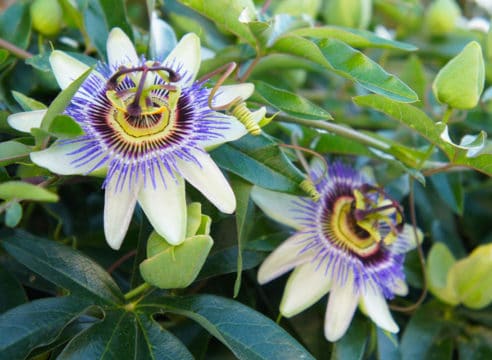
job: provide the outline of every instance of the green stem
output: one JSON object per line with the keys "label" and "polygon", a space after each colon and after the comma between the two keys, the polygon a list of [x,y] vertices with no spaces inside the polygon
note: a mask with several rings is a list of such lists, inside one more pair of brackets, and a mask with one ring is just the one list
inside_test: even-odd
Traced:
{"label": "green stem", "polygon": [[310,127],[315,128],[326,130],[341,136],[358,141],[359,142],[380,150],[386,150],[390,149],[390,145],[387,144],[374,138],[359,132],[351,128],[330,122],[321,121],[317,120],[312,120],[300,119],[283,114],[282,114],[279,120],[284,122],[293,123]]}
{"label": "green stem", "polygon": [[142,283],[141,285],[129,291],[129,292],[124,295],[124,299],[127,300],[131,299],[137,296],[142,294],[152,287],[150,284],[146,283]]}

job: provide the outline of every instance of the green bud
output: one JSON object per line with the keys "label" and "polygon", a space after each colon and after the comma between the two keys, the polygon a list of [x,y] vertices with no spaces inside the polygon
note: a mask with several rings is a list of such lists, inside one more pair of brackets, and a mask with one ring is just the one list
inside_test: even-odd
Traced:
{"label": "green bud", "polygon": [[440,70],[435,79],[432,86],[434,95],[439,102],[457,109],[470,109],[476,106],[479,100],[484,87],[484,76],[485,70],[481,47],[477,42],[472,41],[456,56],[452,59]]}
{"label": "green bud", "polygon": [[477,247],[467,258],[458,261],[451,267],[450,274],[450,279],[461,302],[469,308],[478,309],[484,308],[492,302],[492,284],[490,281],[490,275],[492,271],[492,244]]}
{"label": "green bud", "polygon": [[325,4],[322,14],[328,24],[362,29],[366,29],[370,22],[372,14],[372,0],[327,0]]}
{"label": "green bud", "polygon": [[63,21],[63,14],[62,9],[57,0],[34,0],[30,8],[31,19],[33,28],[41,34],[47,36],[53,36],[59,33],[62,27]]}
{"label": "green bud", "polygon": [[302,1],[296,0],[284,0],[278,2],[274,4],[274,10],[275,14],[287,14],[295,16],[306,14],[310,16],[311,18],[315,18],[321,5],[321,0],[306,0]]}
{"label": "green bud", "polygon": [[426,12],[425,25],[428,33],[435,36],[440,36],[445,35],[454,30],[457,21],[461,14],[461,10],[454,0],[436,0],[431,3]]}
{"label": "green bud", "polygon": [[184,288],[191,284],[197,277],[208,255],[213,244],[213,240],[209,235],[211,219],[208,216],[201,214],[201,203],[193,203],[188,206],[187,213],[187,237],[185,241],[179,245],[175,246],[171,245],[162,237],[155,232],[152,233],[147,242],[147,259],[140,264],[140,272],[143,279],[150,284],[163,289]]}

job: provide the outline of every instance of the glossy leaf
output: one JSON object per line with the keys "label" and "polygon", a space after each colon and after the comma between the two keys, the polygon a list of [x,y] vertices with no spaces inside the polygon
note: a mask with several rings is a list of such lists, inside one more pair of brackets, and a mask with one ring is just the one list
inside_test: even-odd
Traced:
{"label": "glossy leaf", "polygon": [[258,97],[260,101],[265,102],[282,111],[289,115],[303,119],[314,120],[332,120],[332,116],[322,108],[296,94],[272,86],[262,81],[254,81],[255,87],[256,97]]}
{"label": "glossy leaf", "polygon": [[27,298],[23,288],[17,279],[9,272],[4,268],[0,265],[0,293],[4,295],[0,297],[0,314],[18,305],[25,303],[27,300]]}
{"label": "glossy leaf", "polygon": [[296,55],[310,60],[350,80],[355,81],[370,91],[380,94],[397,101],[404,102],[413,102],[419,100],[414,91],[394,75],[389,74],[378,64],[360,52],[340,41],[331,39],[324,39],[316,41],[311,41],[299,36],[287,36],[280,38],[273,47],[276,51]]}
{"label": "glossy leaf", "polygon": [[71,296],[67,297],[51,298],[37,300],[19,306],[8,311],[0,316],[0,351],[2,358],[9,359],[21,359],[27,356],[32,349],[38,346],[47,344],[54,341],[65,325],[85,311],[90,305],[86,302]]}
{"label": "glossy leaf", "polygon": [[413,105],[400,103],[379,95],[367,95],[354,98],[354,102],[358,105],[368,107],[382,112],[418,133],[432,143],[441,148],[455,165],[460,165],[473,168],[486,174],[492,177],[492,154],[482,154],[472,158],[467,157],[467,151],[454,146],[441,138],[443,127],[436,123],[424,112]]}
{"label": "glossy leaf", "polygon": [[225,144],[210,153],[219,166],[232,172],[250,182],[268,189],[283,192],[287,192],[296,194],[300,194],[299,184],[304,178],[300,171],[296,168],[281,150],[277,143],[265,135],[259,136],[246,136],[235,142]]}
{"label": "glossy leaf", "polygon": [[382,38],[369,31],[347,27],[335,26],[320,26],[317,27],[298,29],[291,32],[287,35],[296,35],[306,37],[334,39],[340,40],[353,47],[362,48],[380,48],[396,50],[411,51],[418,50],[415,46],[410,44],[388,39]]}
{"label": "glossy leaf", "polygon": [[242,360],[265,359],[314,359],[301,345],[271,320],[244,305],[231,300],[211,295],[197,295],[184,297],[165,297],[158,302],[164,310],[185,316],[197,322],[231,350],[237,358]]}
{"label": "glossy leaf", "polygon": [[4,234],[2,244],[10,255],[30,269],[53,283],[70,291],[72,295],[90,299],[98,304],[118,304],[122,302],[123,296],[111,277],[98,264],[79,252],[64,245],[41,238],[36,237],[24,231],[16,231]]}
{"label": "glossy leaf", "polygon": [[331,358],[332,360],[357,359],[362,359],[368,342],[368,338],[369,332],[367,320],[363,320],[359,317],[355,317],[352,322],[346,334],[338,341],[334,345],[334,352]]}
{"label": "glossy leaf", "polygon": [[4,199],[9,200],[15,199],[19,201],[22,200],[27,200],[49,202],[57,202],[59,196],[46,189],[32,184],[20,181],[9,181],[0,184],[0,199]]}

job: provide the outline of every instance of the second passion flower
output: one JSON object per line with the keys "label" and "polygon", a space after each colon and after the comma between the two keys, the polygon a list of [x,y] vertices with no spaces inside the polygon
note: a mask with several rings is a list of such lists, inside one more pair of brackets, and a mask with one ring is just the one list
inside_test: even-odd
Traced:
{"label": "second passion flower", "polygon": [[280,306],[280,312],[287,317],[294,316],[315,303],[326,294],[330,292],[325,318],[325,337],[330,341],[336,341],[344,335],[358,306],[380,327],[391,332],[397,332],[398,328],[389,311],[386,301],[395,295],[405,295],[407,291],[403,269],[404,254],[415,247],[416,241],[412,227],[404,223],[402,210],[399,204],[393,200],[380,188],[372,184],[351,167],[335,162],[324,175],[320,166],[314,166],[312,172],[313,179],[321,179],[316,187],[320,195],[319,201],[271,191],[256,187],[252,191],[253,200],[270,217],[296,229],[295,233],[270,254],[260,267],[257,280],[262,284],[270,281],[295,268],[288,280]]}
{"label": "second passion flower", "polygon": [[[150,60],[138,56],[132,42],[121,29],[115,28],[110,32],[107,43],[108,63],[100,63],[79,88],[65,111],[81,125],[84,135],[73,139],[59,140],[47,149],[32,153],[31,158],[34,163],[60,175],[90,174],[103,168],[107,174],[103,186],[105,190],[104,221],[105,236],[110,246],[116,250],[120,247],[128,228],[137,200],[155,230],[170,243],[176,245],[185,240],[186,222],[185,179],[195,187],[221,211],[232,214],[237,204],[231,188],[221,171],[204,149],[237,139],[248,132],[235,117],[214,111],[215,107],[223,107],[233,101],[243,101],[254,92],[253,84],[221,86],[215,94],[202,82],[195,80],[200,64],[200,40],[194,33],[185,35],[164,61]],[[60,88],[65,88],[87,70],[88,66],[60,51],[54,51],[49,59]],[[16,129],[26,131],[40,126],[45,110],[10,115],[9,124]],[[264,117],[265,108],[251,114],[256,123]]]}

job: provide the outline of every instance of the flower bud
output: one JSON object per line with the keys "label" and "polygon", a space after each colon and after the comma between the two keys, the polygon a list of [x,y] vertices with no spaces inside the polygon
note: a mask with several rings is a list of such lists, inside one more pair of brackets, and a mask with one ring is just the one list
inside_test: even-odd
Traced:
{"label": "flower bud", "polygon": [[63,21],[63,14],[62,9],[57,0],[34,0],[30,8],[31,19],[33,28],[41,34],[47,36],[53,36],[59,33],[62,27]]}
{"label": "flower bud", "polygon": [[425,21],[426,28],[428,33],[435,36],[441,36],[450,33],[455,27],[457,21],[461,14],[461,10],[454,0],[435,0],[430,5],[427,11]]}
{"label": "flower bud", "polygon": [[327,0],[323,12],[323,16],[328,24],[363,29],[367,28],[371,19],[372,11],[372,0]]}
{"label": "flower bud", "polygon": [[481,47],[477,42],[472,41],[456,56],[452,59],[440,70],[435,79],[432,87],[434,95],[439,102],[457,109],[470,109],[476,106],[479,100],[484,87],[484,76],[485,70]]}

